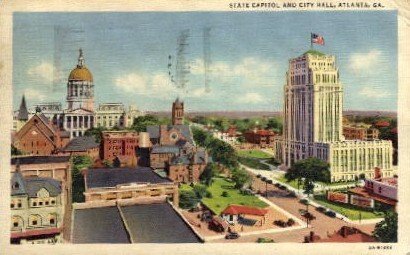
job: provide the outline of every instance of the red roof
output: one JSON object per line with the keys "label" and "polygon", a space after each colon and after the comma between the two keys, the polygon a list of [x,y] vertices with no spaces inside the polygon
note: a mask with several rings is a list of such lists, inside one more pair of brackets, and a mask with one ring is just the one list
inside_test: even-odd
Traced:
{"label": "red roof", "polygon": [[59,234],[62,230],[61,228],[49,228],[45,229],[40,229],[30,230],[23,232],[12,232],[11,234],[11,238],[24,238],[32,236],[47,235],[55,234]]}
{"label": "red roof", "polygon": [[274,135],[275,133],[271,131],[267,130],[258,130],[256,133],[263,136]]}
{"label": "red roof", "polygon": [[391,124],[387,121],[379,121],[375,123],[375,126],[382,127],[389,127],[390,125]]}
{"label": "red roof", "polygon": [[365,242],[376,242],[375,238],[363,232],[358,229],[351,227],[343,226],[341,229],[332,235],[325,239],[320,239],[315,242],[344,242],[348,243]]}
{"label": "red roof", "polygon": [[231,215],[236,215],[243,214],[252,215],[263,216],[267,214],[268,212],[268,210],[256,207],[252,207],[240,205],[229,205],[222,213],[222,214]]}

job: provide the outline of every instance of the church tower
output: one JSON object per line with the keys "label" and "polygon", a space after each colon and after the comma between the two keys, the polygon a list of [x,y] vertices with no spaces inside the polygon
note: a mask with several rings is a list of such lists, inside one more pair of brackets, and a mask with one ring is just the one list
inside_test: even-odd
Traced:
{"label": "church tower", "polygon": [[183,125],[184,113],[184,104],[183,102],[179,100],[179,96],[173,103],[172,108],[172,125]]}
{"label": "church tower", "polygon": [[80,108],[93,112],[94,110],[94,90],[93,77],[90,71],[86,68],[82,49],[80,49],[79,54],[78,63],[76,68],[72,70],[69,76],[67,86],[67,99],[68,109],[72,110]]}

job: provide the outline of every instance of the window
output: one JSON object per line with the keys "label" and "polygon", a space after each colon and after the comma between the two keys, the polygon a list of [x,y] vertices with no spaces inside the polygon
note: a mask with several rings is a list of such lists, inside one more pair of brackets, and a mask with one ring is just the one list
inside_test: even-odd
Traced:
{"label": "window", "polygon": [[45,205],[48,206],[49,205],[49,201],[45,201]]}
{"label": "window", "polygon": [[39,202],[39,206],[42,206],[43,204],[43,202]]}
{"label": "window", "polygon": [[19,225],[17,221],[16,221],[14,222],[13,223],[13,227],[18,227],[18,225]]}
{"label": "window", "polygon": [[14,208],[14,203],[11,203],[10,206],[12,208]]}
{"label": "window", "polygon": [[33,206],[37,206],[37,202],[33,202],[32,204]]}

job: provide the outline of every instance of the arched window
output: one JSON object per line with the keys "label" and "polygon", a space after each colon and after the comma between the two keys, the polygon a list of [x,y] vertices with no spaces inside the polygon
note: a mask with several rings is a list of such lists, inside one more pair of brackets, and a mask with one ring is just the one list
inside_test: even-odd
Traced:
{"label": "arched window", "polygon": [[57,218],[56,214],[50,214],[48,215],[49,225],[55,226],[57,223]]}
{"label": "arched window", "polygon": [[30,215],[29,218],[29,226],[35,227],[37,226],[41,226],[42,224],[42,220],[40,215]]}
{"label": "arched window", "polygon": [[23,226],[23,219],[19,216],[13,216],[12,218],[11,225],[12,223],[12,228],[22,228]]}

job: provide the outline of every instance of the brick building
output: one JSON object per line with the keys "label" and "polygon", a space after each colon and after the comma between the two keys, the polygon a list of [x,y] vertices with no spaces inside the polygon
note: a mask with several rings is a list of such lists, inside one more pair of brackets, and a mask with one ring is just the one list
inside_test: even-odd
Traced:
{"label": "brick building", "polygon": [[100,152],[100,156],[102,160],[107,160],[111,162],[120,161],[119,164],[130,166],[136,166],[137,162],[136,150],[138,146],[139,136],[137,132],[127,131],[102,131],[102,139]]}
{"label": "brick building", "polygon": [[181,155],[173,157],[170,161],[166,163],[166,169],[168,176],[168,178],[178,183],[189,183],[198,182],[200,177],[206,166],[208,162],[208,156],[205,150],[200,149],[192,153]]}
{"label": "brick building", "polygon": [[344,125],[343,128],[343,134],[346,140],[374,140],[379,138],[379,130],[375,128],[371,128],[371,125],[361,124],[358,124],[354,125]]}
{"label": "brick building", "polygon": [[375,238],[368,234],[356,228],[348,226],[343,226],[337,231],[336,231],[332,234],[328,233],[328,234],[327,238],[322,238],[314,233],[312,230],[309,235],[304,237],[304,242],[307,243],[323,243],[327,242],[338,243],[357,243],[376,242]]}
{"label": "brick building", "polygon": [[99,160],[100,156],[100,144],[96,142],[94,137],[90,136],[84,136],[82,137],[76,137],[71,140],[67,145],[58,152],[59,155],[80,156],[88,156],[93,159],[94,162],[98,160]]}
{"label": "brick building", "polygon": [[256,144],[263,148],[268,147],[273,147],[274,145],[274,140],[275,134],[273,131],[265,130],[258,130],[254,130],[245,132],[244,135],[245,140],[249,143]]}
{"label": "brick building", "polygon": [[183,125],[184,115],[184,102],[180,101],[178,97],[173,103],[172,108],[172,125]]}
{"label": "brick building", "polygon": [[175,155],[179,155],[180,153],[180,149],[178,146],[172,145],[157,146],[159,145],[152,147],[150,155],[150,167],[156,169],[164,169],[166,166],[167,162],[169,162]]}
{"label": "brick building", "polygon": [[14,146],[18,149],[26,153],[36,155],[50,155],[54,153],[58,150],[64,147],[69,141],[69,133],[61,130],[50,121],[45,115],[40,112],[38,112],[24,124],[21,128],[15,135],[13,141]]}

